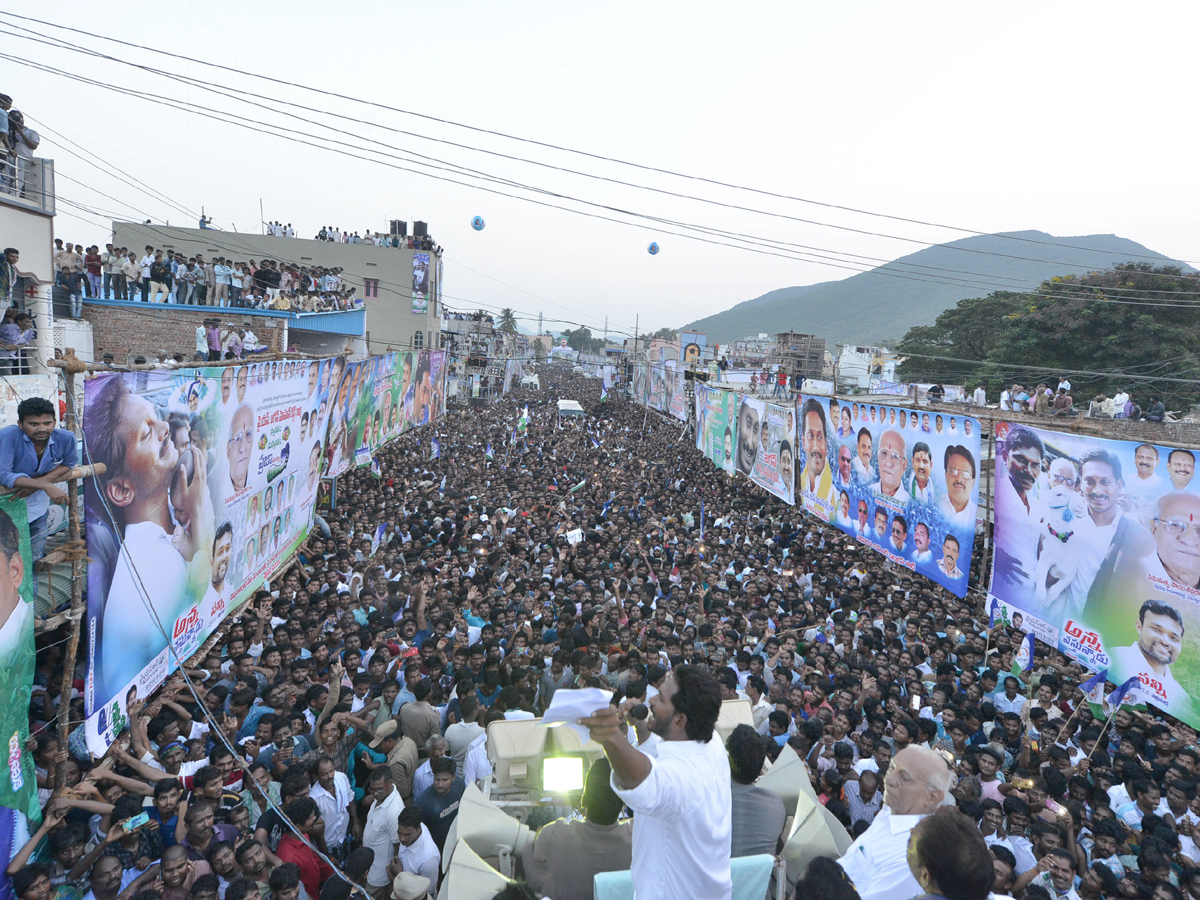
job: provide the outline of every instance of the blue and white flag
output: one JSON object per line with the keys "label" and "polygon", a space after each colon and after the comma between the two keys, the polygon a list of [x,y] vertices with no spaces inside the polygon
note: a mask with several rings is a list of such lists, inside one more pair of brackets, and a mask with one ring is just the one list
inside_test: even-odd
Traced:
{"label": "blue and white flag", "polygon": [[1119,686],[1110,694],[1105,699],[1105,706],[1113,713],[1121,706],[1129,692],[1138,686],[1140,682],[1139,677],[1135,675],[1131,677]]}
{"label": "blue and white flag", "polygon": [[439,440],[436,438],[431,438],[431,459],[441,458],[441,446]]}
{"label": "blue and white flag", "polygon": [[705,528],[704,519],[704,501],[701,499],[700,508],[700,528],[699,532],[700,542],[702,543],[704,539]]}
{"label": "blue and white flag", "polygon": [[371,546],[371,556],[374,556],[384,537],[386,530],[387,523],[385,522],[378,525],[373,536]]}
{"label": "blue and white flag", "polygon": [[601,396],[600,398],[601,402],[607,401],[608,396],[608,392],[606,388],[602,385]]}
{"label": "blue and white flag", "polygon": [[487,444],[485,452],[485,457],[490,460],[494,460],[494,455],[492,446],[489,440]]}
{"label": "blue and white flag", "polygon": [[1091,703],[1100,703],[1102,700],[1108,672],[1107,667],[1094,674],[1079,687],[1084,696],[1084,702]]}
{"label": "blue and white flag", "polygon": [[1013,659],[1011,674],[1016,675],[1022,672],[1028,672],[1032,670],[1034,663],[1034,645],[1035,639],[1033,634],[1030,633],[1026,635]]}
{"label": "blue and white flag", "polygon": [[378,478],[382,478],[381,468],[378,459],[373,455],[370,468],[371,474]]}
{"label": "blue and white flag", "polygon": [[596,437],[590,433],[587,434],[594,448],[598,449],[601,445],[600,441]]}

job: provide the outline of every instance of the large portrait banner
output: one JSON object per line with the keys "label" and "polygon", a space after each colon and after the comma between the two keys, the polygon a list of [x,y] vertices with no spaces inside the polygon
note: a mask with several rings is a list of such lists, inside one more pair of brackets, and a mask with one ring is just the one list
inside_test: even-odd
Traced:
{"label": "large portrait banner", "polygon": [[1109,440],[1003,422],[996,424],[995,548],[991,594],[1038,624],[1056,629],[1058,649],[1096,671],[1108,669],[1107,679],[1117,685],[1137,676],[1140,685],[1130,694],[1130,703],[1149,703],[1194,726],[1200,725],[1200,540],[1200,481],[1195,481],[1196,453],[1192,450],[1145,442]]}
{"label": "large portrait banner", "polygon": [[795,408],[790,402],[783,406],[744,395],[740,401],[737,425],[737,451],[735,455],[736,468],[754,482],[789,505],[795,505],[794,461],[795,457]]}
{"label": "large portrait banner", "polygon": [[732,476],[736,470],[734,459],[736,444],[737,415],[740,393],[711,387],[701,382],[694,382],[696,397],[695,411],[696,419],[696,448],[716,466]]}
{"label": "large portrait banner", "polygon": [[836,398],[802,395],[797,400],[799,495],[806,512],[834,525],[895,562],[936,581],[960,597],[966,592],[979,498],[980,425],[975,418],[867,403],[840,401]]}
{"label": "large portrait banner", "polygon": [[128,703],[137,697],[145,698],[194,653],[225,616],[252,593],[307,537],[315,505],[328,409],[328,393],[337,360],[285,360],[233,366],[100,375],[86,382],[83,424],[85,462],[106,464],[106,474],[85,481],[85,519],[89,558],[87,615],[86,736],[91,751],[101,756],[126,724]]}

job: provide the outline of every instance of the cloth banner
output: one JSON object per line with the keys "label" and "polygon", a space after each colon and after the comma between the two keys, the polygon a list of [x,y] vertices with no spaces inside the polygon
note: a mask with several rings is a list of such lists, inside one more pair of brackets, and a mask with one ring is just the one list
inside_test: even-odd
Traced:
{"label": "cloth banner", "polygon": [[1119,685],[1133,677],[1139,680],[1126,702],[1153,705],[1194,726],[1200,725],[1200,513],[1200,481],[1195,481],[1195,452],[1186,449],[1058,432],[1000,421],[996,424],[995,547],[991,594],[1023,615],[1026,629],[1093,670],[1108,669],[1108,681]]}
{"label": "cloth banner", "polygon": [[395,352],[344,365],[331,405],[324,475],[333,478],[354,466],[367,467],[378,448],[413,428],[437,420],[445,411],[446,356],[444,351],[419,350]]}
{"label": "cloth banner", "polygon": [[794,459],[795,455],[795,408],[791,403],[780,405],[747,396],[741,399],[738,415],[735,467],[754,482],[789,505],[795,505]]}
{"label": "cloth banner", "polygon": [[671,416],[682,421],[687,421],[689,414],[686,399],[686,381],[682,367],[674,361],[668,361],[666,365],[668,370],[668,385],[670,389],[668,396],[668,411]]}
{"label": "cloth banner", "polygon": [[317,361],[276,361],[233,366],[100,375],[86,382],[83,421],[85,462],[106,464],[107,474],[85,481],[86,536],[88,545],[87,666],[85,683],[86,737],[93,754],[102,755],[125,724],[128,701],[147,696],[198,649],[223,618],[251,594],[307,538],[316,501],[330,386],[341,357]]}
{"label": "cloth banner", "polygon": [[696,381],[694,387],[696,394],[695,414],[696,418],[696,447],[716,466],[732,476],[736,469],[733,456],[737,443],[737,416],[739,393],[712,387]]}
{"label": "cloth banner", "polygon": [[979,499],[980,425],[973,417],[923,413],[902,408],[802,395],[797,399],[797,419],[800,431],[800,499],[807,512],[833,525],[899,564],[937,581],[960,597],[965,595]]}

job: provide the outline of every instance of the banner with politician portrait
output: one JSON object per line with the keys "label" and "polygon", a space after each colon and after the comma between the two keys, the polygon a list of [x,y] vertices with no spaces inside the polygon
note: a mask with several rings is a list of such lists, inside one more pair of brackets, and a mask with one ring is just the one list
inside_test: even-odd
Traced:
{"label": "banner with politician portrait", "polygon": [[223,618],[263,582],[307,537],[315,504],[332,380],[337,360],[281,360],[232,366],[99,375],[86,382],[83,427],[84,462],[105,464],[106,473],[85,481],[86,536],[88,545],[87,668],[85,679],[86,736],[90,749],[100,756],[128,723],[128,702],[145,697],[198,648]]}
{"label": "banner with politician portrait", "polygon": [[965,596],[979,500],[980,425],[975,418],[801,394],[797,402],[798,452],[798,495],[806,511],[831,524],[899,564],[936,581],[959,596]]}
{"label": "banner with politician portrait", "polygon": [[738,408],[735,459],[736,469],[772,494],[790,505],[794,505],[795,409],[791,403],[780,405],[743,395]]}
{"label": "banner with politician portrait", "polygon": [[711,387],[701,382],[695,382],[696,448],[716,466],[732,476],[736,470],[734,458],[739,399],[741,395],[737,392]]}
{"label": "banner with politician portrait", "polygon": [[415,427],[430,423],[445,413],[446,357],[444,351],[415,350],[394,352],[345,364],[332,398],[324,476],[335,477],[354,467],[369,466],[375,452],[386,443]]}
{"label": "banner with politician portrait", "polygon": [[687,421],[689,414],[686,398],[686,380],[682,366],[675,361],[670,360],[666,362],[667,370],[667,383],[668,387],[667,400],[667,411],[673,417],[682,421]]}
{"label": "banner with politician portrait", "polygon": [[1002,422],[996,423],[995,536],[992,594],[1014,608],[1059,627],[1057,648],[1096,671],[1107,668],[1109,681],[1118,685],[1135,676],[1140,680],[1129,702],[1149,703],[1194,726],[1200,726],[1200,530],[1200,481],[1195,480],[1196,452],[1158,444],[1110,440]]}

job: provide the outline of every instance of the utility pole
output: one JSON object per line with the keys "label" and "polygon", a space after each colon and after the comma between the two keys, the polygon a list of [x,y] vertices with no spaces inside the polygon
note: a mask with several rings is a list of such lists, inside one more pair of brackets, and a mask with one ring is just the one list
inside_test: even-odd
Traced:
{"label": "utility pole", "polygon": [[537,332],[540,336],[543,332],[543,314],[539,310],[538,321],[538,325]]}
{"label": "utility pole", "polygon": [[606,315],[605,319],[604,332],[604,344],[607,345],[608,335],[608,318]]}

